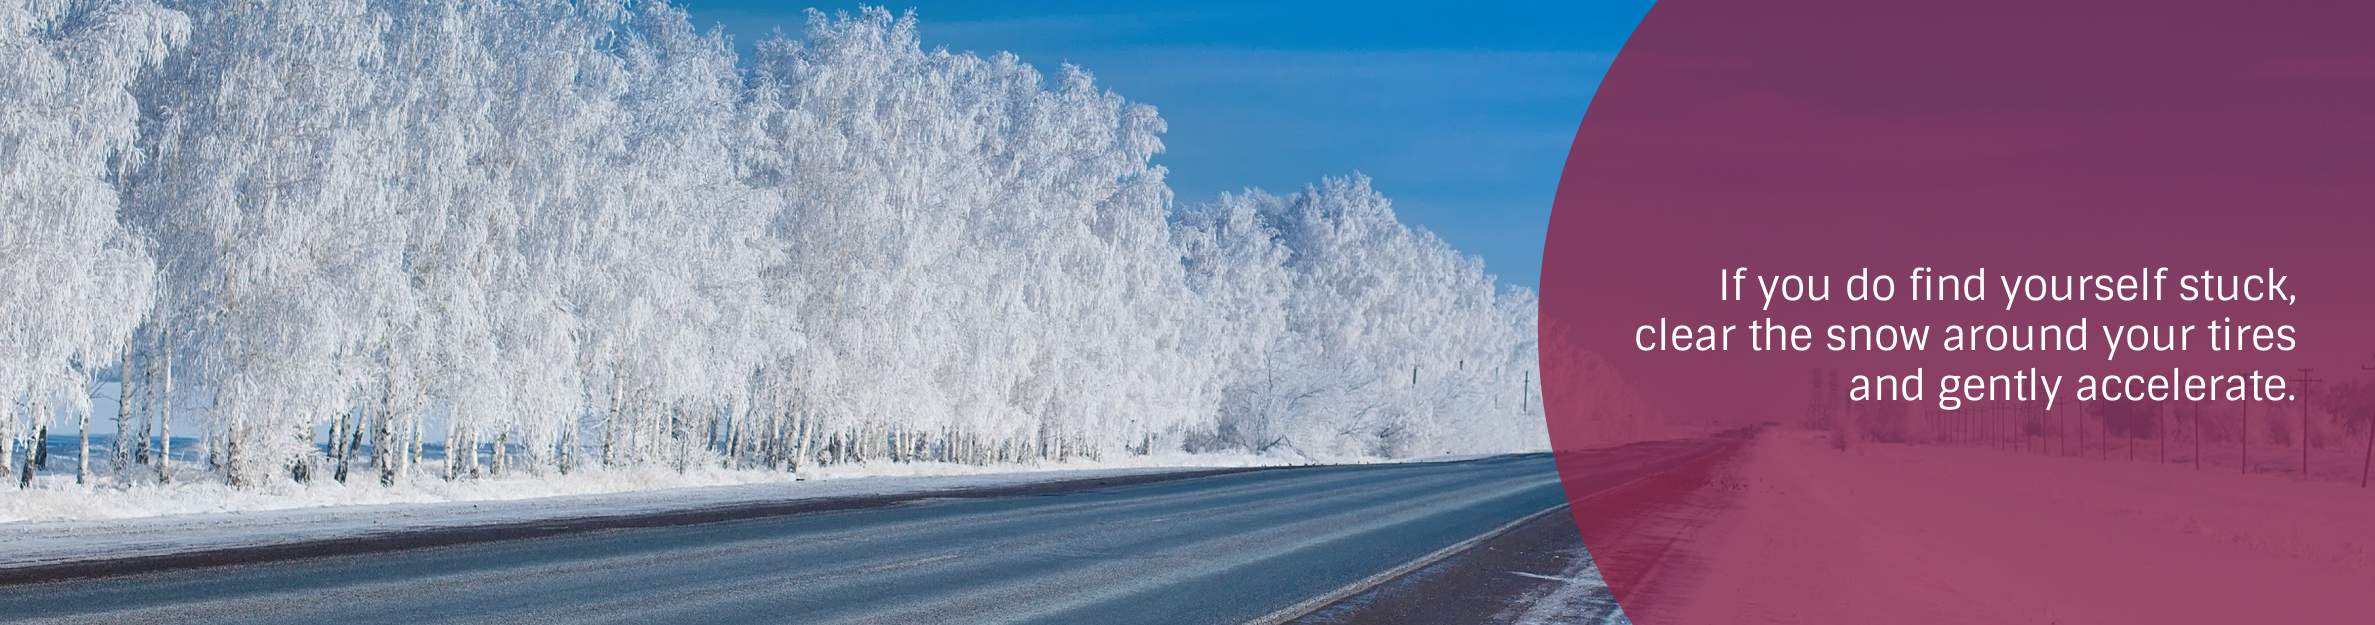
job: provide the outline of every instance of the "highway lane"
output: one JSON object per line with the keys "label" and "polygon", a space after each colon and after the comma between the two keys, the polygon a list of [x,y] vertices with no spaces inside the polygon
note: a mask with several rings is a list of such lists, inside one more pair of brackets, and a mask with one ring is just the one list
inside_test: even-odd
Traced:
{"label": "highway lane", "polygon": [[[1548,454],[1455,462],[1311,467],[1248,472],[1042,495],[922,500],[884,507],[683,526],[627,529],[407,551],[0,587],[0,620],[107,623],[179,622],[630,623],[671,622],[928,623],[1238,623],[1272,614],[1560,504],[1565,500]],[[1611,484],[1658,468],[1695,447],[1670,445],[1611,455],[1600,481]]]}

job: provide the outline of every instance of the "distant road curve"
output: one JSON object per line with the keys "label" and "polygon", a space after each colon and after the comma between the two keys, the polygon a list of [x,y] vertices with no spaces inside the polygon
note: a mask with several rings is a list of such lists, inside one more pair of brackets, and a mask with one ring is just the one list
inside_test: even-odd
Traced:
{"label": "distant road curve", "polygon": [[[1247,623],[1294,615],[1367,587],[1418,561],[1561,505],[1565,500],[1550,456],[1539,454],[1455,462],[1332,466],[1240,472],[1038,494],[922,499],[891,505],[699,524],[598,530],[535,538],[0,587],[0,621],[107,623],[190,622],[217,623]],[[1721,441],[1678,441],[1627,446],[1590,454],[1590,483],[1611,487],[1698,456]]]}

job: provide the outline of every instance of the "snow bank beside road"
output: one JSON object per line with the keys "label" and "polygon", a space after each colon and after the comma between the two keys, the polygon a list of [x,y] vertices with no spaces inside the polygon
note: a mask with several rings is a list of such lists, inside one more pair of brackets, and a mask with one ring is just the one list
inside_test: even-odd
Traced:
{"label": "snow bank beside road", "polygon": [[[914,474],[791,481],[787,474],[773,481],[694,486],[706,480],[764,479],[741,472],[620,472],[569,479],[484,480],[398,489],[326,486],[273,495],[209,486],[158,489],[167,505],[130,509],[121,507],[122,493],[107,494],[37,491],[0,496],[0,506],[41,510],[66,508],[65,500],[93,513],[131,513],[112,518],[0,523],[0,569],[157,556],[258,546],[373,537],[458,527],[504,525],[608,516],[624,516],[742,505],[862,497],[900,497],[1077,480],[1138,476],[1223,468],[1207,457],[1203,466],[1161,466],[1003,470],[953,465],[900,465]],[[420,498],[424,501],[368,501],[349,497]],[[1231,466],[1258,466],[1251,456]]]}
{"label": "snow bank beside road", "polygon": [[360,483],[284,484],[272,489],[234,489],[217,482],[198,481],[167,486],[78,486],[62,475],[31,490],[0,492],[0,570],[164,556],[266,546],[385,537],[455,528],[516,525],[597,517],[620,517],[765,504],[791,504],[851,498],[900,498],[1071,481],[1159,475],[1217,469],[1288,465],[1285,459],[1250,455],[1207,454],[1138,456],[1119,460],[989,467],[933,463],[873,463],[826,467],[797,474],[701,467],[681,472],[645,466],[621,470],[590,469],[566,475],[452,481],[408,480],[395,489]]}
{"label": "snow bank beside road", "polygon": [[119,519],[162,516],[280,510],[341,506],[499,501],[568,496],[662,491],[693,493],[685,489],[776,484],[834,482],[855,479],[919,477],[1027,475],[1049,480],[1116,472],[1283,465],[1296,463],[1292,459],[1241,454],[1180,454],[1123,457],[1108,460],[985,466],[921,462],[867,462],[817,467],[794,472],[696,466],[680,471],[655,466],[587,467],[566,475],[526,475],[446,481],[427,477],[403,480],[393,487],[383,487],[364,475],[344,484],[324,479],[305,484],[281,482],[257,488],[233,488],[205,473],[188,472],[172,486],[158,486],[144,477],[121,481],[104,477],[92,487],[74,484],[72,475],[43,475],[33,489],[0,491],[0,529],[16,523]]}

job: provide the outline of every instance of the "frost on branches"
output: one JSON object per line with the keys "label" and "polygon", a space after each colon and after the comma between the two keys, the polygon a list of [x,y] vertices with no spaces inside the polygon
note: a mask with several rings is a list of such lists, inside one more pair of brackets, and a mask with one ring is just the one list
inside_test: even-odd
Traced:
{"label": "frost on branches", "polygon": [[[924,48],[912,20],[877,9],[833,18],[814,13],[805,35],[762,42],[751,59],[665,2],[538,0],[244,2],[219,0],[0,0],[0,380],[7,469],[21,486],[45,470],[128,484],[207,476],[238,487],[312,480],[402,482],[596,467],[798,469],[859,462],[1037,463],[1178,452],[1250,452],[1311,461],[1543,449],[1532,294],[1498,285],[1477,260],[1399,222],[1365,178],[1331,179],[1284,197],[1257,191],[1177,205],[1154,159],[1165,125],[1152,108],[1098,89],[1087,71],[1066,65],[1048,76],[1008,54],[985,57]],[[74,458],[49,458],[61,435],[74,435]]]}

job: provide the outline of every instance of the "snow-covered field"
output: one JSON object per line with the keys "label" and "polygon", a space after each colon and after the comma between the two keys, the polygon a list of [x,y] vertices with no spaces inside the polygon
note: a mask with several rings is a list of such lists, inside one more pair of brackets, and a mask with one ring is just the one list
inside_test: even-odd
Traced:
{"label": "snow-covered field", "polygon": [[1856,444],[1844,452],[1832,450],[1821,433],[1770,432],[1708,490],[1725,495],[1687,514],[1680,548],[1648,592],[1661,603],[1652,622],[1725,623],[2363,623],[2375,612],[2374,495],[2353,481],[2301,481],[2285,475],[2249,475],[2091,454],[2083,459],[1961,445]]}

